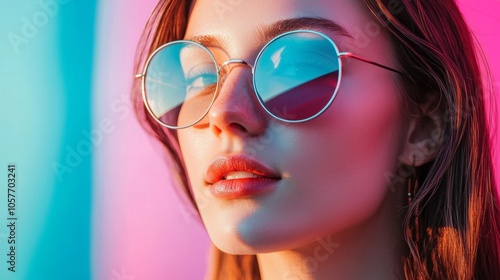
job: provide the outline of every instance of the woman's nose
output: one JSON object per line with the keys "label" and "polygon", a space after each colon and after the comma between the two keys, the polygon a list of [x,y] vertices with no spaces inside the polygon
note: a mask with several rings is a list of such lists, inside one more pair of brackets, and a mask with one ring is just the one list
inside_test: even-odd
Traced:
{"label": "woman's nose", "polygon": [[251,66],[241,63],[230,63],[221,68],[221,81],[219,86],[218,95],[209,112],[209,117],[210,127],[216,135],[223,133],[236,134],[242,136],[256,136],[264,131],[269,120],[269,116],[261,106],[257,98],[253,87]]}

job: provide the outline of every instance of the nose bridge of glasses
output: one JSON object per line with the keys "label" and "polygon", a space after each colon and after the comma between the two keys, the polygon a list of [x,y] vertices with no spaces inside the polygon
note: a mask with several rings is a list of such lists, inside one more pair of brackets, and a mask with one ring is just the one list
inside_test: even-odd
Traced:
{"label": "nose bridge of glasses", "polygon": [[221,77],[221,82],[223,82],[227,76],[231,69],[230,69],[229,65],[233,64],[237,64],[241,65],[246,66],[252,69],[253,72],[254,67],[253,65],[249,63],[244,60],[240,59],[230,59],[221,64],[220,68],[219,69]]}

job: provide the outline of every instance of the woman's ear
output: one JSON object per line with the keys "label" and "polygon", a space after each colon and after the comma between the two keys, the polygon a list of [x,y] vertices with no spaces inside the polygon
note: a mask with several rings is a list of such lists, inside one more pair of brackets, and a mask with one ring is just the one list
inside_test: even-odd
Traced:
{"label": "woman's ear", "polygon": [[424,95],[425,99],[419,105],[420,113],[410,117],[408,130],[403,150],[400,156],[400,161],[405,164],[411,166],[420,166],[434,159],[441,147],[444,137],[443,113],[440,109],[441,95],[438,93],[429,93]]}

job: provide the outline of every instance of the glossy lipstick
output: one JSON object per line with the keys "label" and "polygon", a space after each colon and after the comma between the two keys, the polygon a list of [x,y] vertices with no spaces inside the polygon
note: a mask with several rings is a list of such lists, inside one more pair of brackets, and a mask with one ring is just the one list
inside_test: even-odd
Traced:
{"label": "glossy lipstick", "polygon": [[279,174],[264,164],[250,157],[243,155],[238,155],[234,156],[220,156],[215,159],[209,167],[206,173],[206,180],[210,193],[214,196],[219,198],[230,199],[243,198],[263,193],[271,190],[281,178]]}

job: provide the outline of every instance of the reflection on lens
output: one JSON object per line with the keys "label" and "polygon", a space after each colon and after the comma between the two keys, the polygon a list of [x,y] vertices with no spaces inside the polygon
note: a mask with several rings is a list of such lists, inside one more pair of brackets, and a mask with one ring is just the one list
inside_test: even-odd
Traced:
{"label": "reflection on lens", "polygon": [[217,80],[218,76],[216,63],[211,53],[205,48],[197,43],[182,41],[169,44],[159,50],[154,54],[149,62],[145,78],[145,90],[147,105],[152,114],[159,120],[166,125],[170,127],[184,127],[192,125],[199,121],[207,112],[215,96],[217,88]]}
{"label": "reflection on lens", "polygon": [[255,86],[261,102],[270,113],[281,119],[296,121],[308,119],[316,115],[326,108],[333,98],[338,84],[340,66],[337,49],[330,40],[319,34],[301,31],[287,34],[279,37],[270,43],[260,55],[255,67]]}
{"label": "reflection on lens", "polygon": [[288,120],[302,120],[310,118],[320,112],[329,102],[335,90],[337,83],[338,72],[336,71],[307,81],[295,87],[292,87],[285,91],[279,93],[264,101],[266,108],[274,115],[280,118]]}

